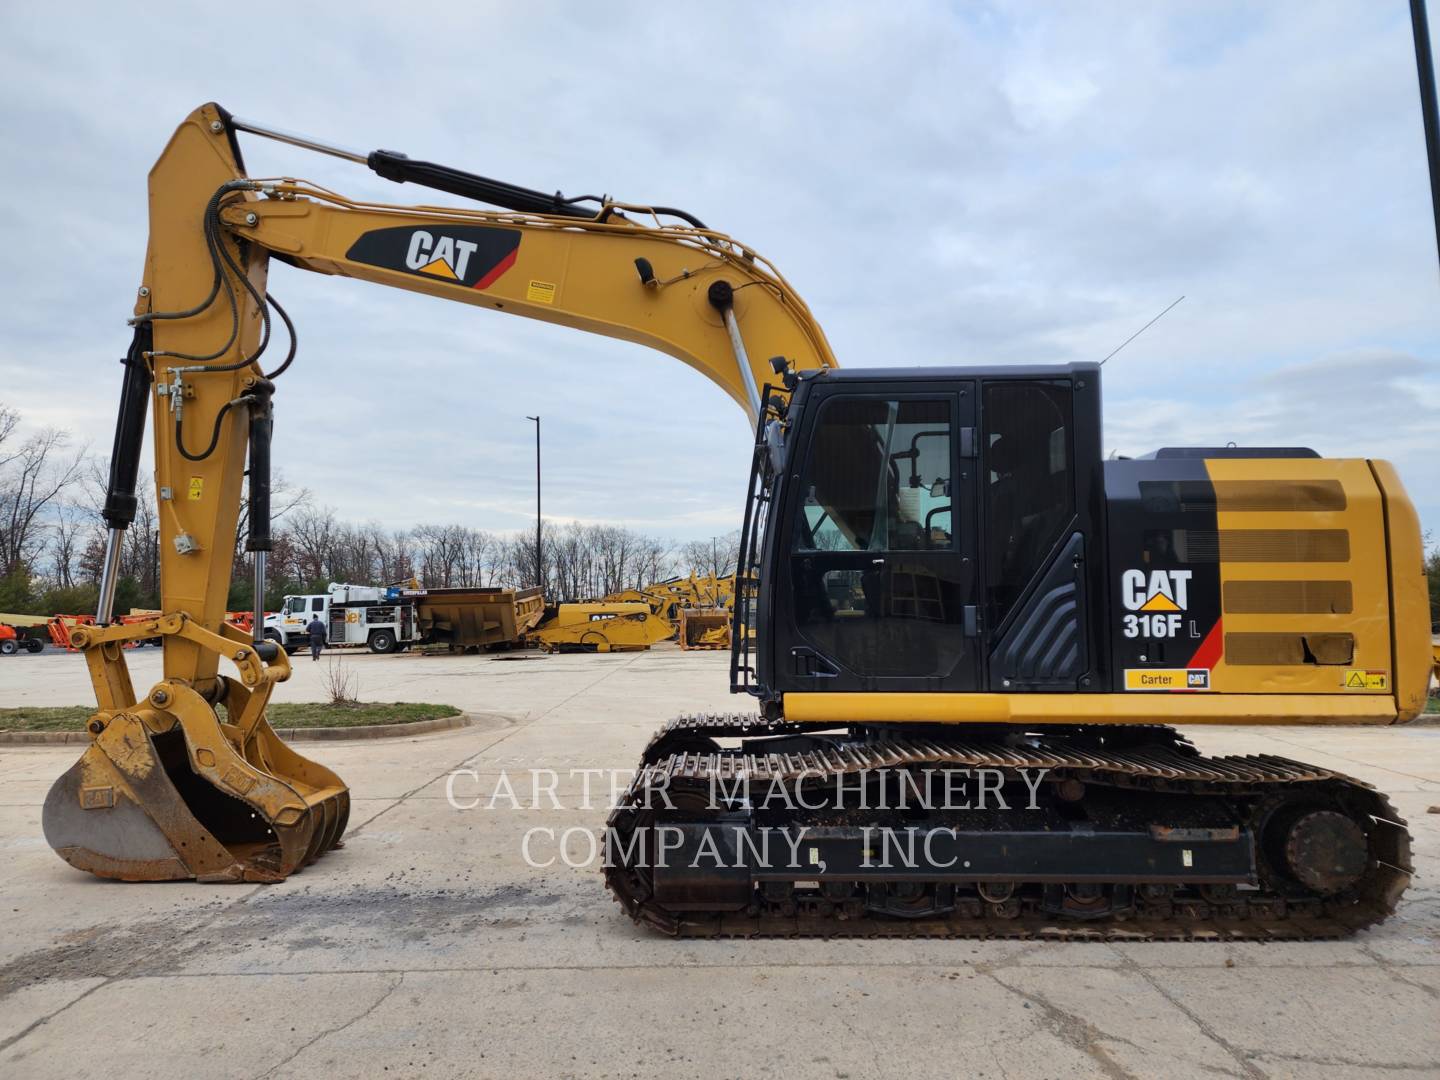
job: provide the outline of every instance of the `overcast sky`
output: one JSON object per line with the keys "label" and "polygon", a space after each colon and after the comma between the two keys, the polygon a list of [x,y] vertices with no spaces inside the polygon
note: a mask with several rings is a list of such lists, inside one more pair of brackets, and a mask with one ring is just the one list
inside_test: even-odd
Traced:
{"label": "overcast sky", "polygon": [[[1180,294],[1187,300],[1106,365],[1105,449],[1135,455],[1165,444],[1308,444],[1327,455],[1394,459],[1429,528],[1440,531],[1440,286],[1405,0],[1283,3],[622,4],[410,4],[211,8],[146,5],[5,5],[0,15],[0,176],[1,400],[108,453],[129,313],[145,250],[145,175],[175,125],[196,105],[214,99],[236,114],[362,149],[390,148],[534,187],[681,206],[769,256],[811,304],[843,366],[1099,360]],[[533,427],[524,416],[544,416],[547,518],[620,523],[682,540],[737,524],[750,443],[742,411],[677,360],[631,345],[274,264],[270,286],[300,324],[301,353],[276,396],[281,469],[345,517],[393,526],[453,520],[500,531],[525,526],[533,512]],[[448,198],[251,137],[243,144],[251,173],[300,175],[354,196],[429,203]]]}

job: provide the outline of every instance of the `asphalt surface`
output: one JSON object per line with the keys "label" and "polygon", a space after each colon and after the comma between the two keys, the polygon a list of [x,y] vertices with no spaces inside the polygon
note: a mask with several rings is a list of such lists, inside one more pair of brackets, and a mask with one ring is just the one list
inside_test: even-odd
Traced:
{"label": "asphalt surface", "polygon": [[[1187,732],[1209,753],[1282,753],[1344,771],[1385,789],[1412,824],[1418,875],[1398,915],[1347,942],[1278,944],[1060,944],[962,941],[730,941],[673,943],[631,926],[605,892],[596,868],[527,864],[521,841],[531,829],[572,829],[571,861],[584,861],[583,830],[603,825],[609,775],[592,773],[586,809],[583,769],[628,770],[653,729],[676,712],[743,706],[727,694],[726,656],[659,649],[641,654],[531,658],[350,656],[363,699],[444,701],[481,714],[476,727],[403,739],[298,746],[345,777],[356,800],[346,847],[274,886],[124,885],[73,872],[45,846],[38,817],[49,783],[77,757],[76,747],[0,747],[0,1074],[9,1077],[375,1076],[790,1077],[1437,1077],[1440,1066],[1440,813],[1440,729],[1195,728]],[[0,704],[71,704],[90,700],[88,676],[75,655],[0,658]],[[279,692],[289,700],[320,699],[323,664],[297,658],[295,677]],[[136,687],[148,688],[159,675],[157,652],[131,653]],[[532,833],[531,863],[554,857],[555,845]],[[454,809],[445,788],[457,767],[456,801],[481,800],[472,810]],[[503,770],[524,809],[515,809],[498,782]]]}

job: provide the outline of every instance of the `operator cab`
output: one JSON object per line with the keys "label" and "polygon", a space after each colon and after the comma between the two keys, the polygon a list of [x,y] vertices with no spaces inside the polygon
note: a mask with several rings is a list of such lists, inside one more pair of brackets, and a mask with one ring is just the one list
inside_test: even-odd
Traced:
{"label": "operator cab", "polygon": [[935,691],[1084,690],[1099,686],[1097,656],[1086,620],[1092,597],[1104,594],[1099,564],[1087,562],[1087,547],[1101,544],[1100,371],[1096,364],[992,368],[834,369],[801,375],[789,405],[784,448],[777,462],[762,446],[756,456],[761,504],[748,518],[745,550],[751,567],[762,568],[752,623],[764,629],[754,637],[736,633],[737,686],[771,699],[790,691]]}

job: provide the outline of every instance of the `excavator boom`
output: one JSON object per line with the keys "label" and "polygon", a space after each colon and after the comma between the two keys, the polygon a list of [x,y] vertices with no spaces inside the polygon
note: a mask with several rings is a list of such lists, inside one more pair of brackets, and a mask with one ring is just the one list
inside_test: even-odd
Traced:
{"label": "excavator boom", "polygon": [[[270,692],[290,675],[284,652],[263,638],[273,391],[295,354],[294,326],[266,288],[271,257],[320,273],[351,277],[645,344],[680,359],[711,379],[758,422],[762,387],[779,375],[769,358],[783,355],[791,371],[835,366],[826,338],[797,294],[761,256],[679,210],[549,196],[384,150],[363,155],[238,119],[213,103],[195,110],[177,129],[149,174],[150,240],[135,308],[104,514],[109,532],[96,625],[75,629],[71,640],[85,655],[98,694],[90,747],[53,788],[44,815],[47,839],[72,864],[105,876],[133,879],[278,880],[339,842],[348,813],[348,791],[335,774],[289,750],[264,719]],[[248,178],[236,138],[244,131],[364,163],[382,176],[496,204],[500,210],[357,203],[304,180]],[[151,416],[161,528],[161,617],[131,626],[112,620],[121,540],[135,513],[139,459],[147,413]],[[224,622],[245,476],[256,613],[250,635]],[[142,698],[133,689],[121,646],[141,636],[162,639],[165,679]],[[283,326],[289,337],[289,355],[276,359]],[[235,677],[220,674],[222,660],[236,665]]]}

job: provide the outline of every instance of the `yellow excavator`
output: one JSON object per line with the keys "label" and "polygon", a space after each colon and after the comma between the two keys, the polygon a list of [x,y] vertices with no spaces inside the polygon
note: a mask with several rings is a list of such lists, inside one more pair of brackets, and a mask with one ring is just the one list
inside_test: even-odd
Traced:
{"label": "yellow excavator", "polygon": [[546,652],[614,652],[646,650],[674,634],[674,627],[644,601],[606,601],[564,603],[557,605],[552,616],[529,635],[530,640]]}
{"label": "yellow excavator", "polygon": [[[1432,667],[1419,521],[1394,469],[1384,461],[1326,459],[1305,448],[1164,448],[1139,460],[1101,460],[1101,370],[1096,364],[840,369],[805,302],[761,255],[678,209],[535,191],[388,151],[359,153],[241,119],[210,103],[182,122],[149,175],[150,243],[135,309],[104,514],[110,529],[96,625],[75,628],[99,698],[89,748],[48,794],[43,819],[47,840],[73,867],[124,880],[278,881],[342,842],[350,794],[341,779],[279,741],[265,719],[269,697],[290,672],[282,649],[223,620],[245,476],[257,606],[265,592],[274,388],[295,357],[294,326],[267,289],[270,260],[646,344],[699,369],[744,409],[755,429],[731,647],[732,689],[754,699],[755,712],[679,717],[645,747],[633,787],[607,820],[607,884],[632,918],[671,935],[892,934],[1200,938],[1330,937],[1376,922],[1392,910],[1411,877],[1408,831],[1383,794],[1327,768],[1269,756],[1205,757],[1168,724],[1397,724],[1421,712]],[[495,209],[361,203],[301,179],[248,177],[237,140],[247,133],[351,160],[392,181],[433,188]],[[152,412],[162,557],[162,615],[128,626],[112,618],[120,540],[131,520],[146,411]],[[141,697],[133,690],[122,646],[137,637],[162,639],[165,677]]]}

